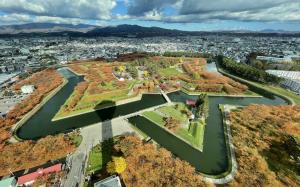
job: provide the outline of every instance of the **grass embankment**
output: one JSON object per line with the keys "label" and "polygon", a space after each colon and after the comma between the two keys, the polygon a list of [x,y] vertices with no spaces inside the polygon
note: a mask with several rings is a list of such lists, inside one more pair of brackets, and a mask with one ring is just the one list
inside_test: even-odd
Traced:
{"label": "grass embankment", "polygon": [[158,109],[158,111],[166,115],[167,116],[169,116],[175,118],[175,119],[180,121],[181,123],[185,123],[188,119],[187,120],[187,115],[181,112],[183,110],[187,110],[186,106],[184,104],[180,103],[176,105],[177,107],[177,108],[174,106],[165,106]]}
{"label": "grass embankment", "polygon": [[[117,90],[119,89],[115,88],[116,89],[111,91],[100,93],[102,94],[95,94],[91,95],[86,92],[84,94],[80,100],[72,111],[66,111],[64,110],[64,106],[66,106],[71,102],[73,97],[75,96],[74,91],[57,113],[52,120],[58,120],[67,117],[69,117],[98,110],[109,107],[114,106],[116,102],[123,100],[132,98],[138,95],[130,95],[128,94],[129,92],[136,83],[136,81],[132,81],[130,82],[129,82],[126,89]],[[109,102],[102,102],[104,101],[111,101]]]}
{"label": "grass embankment", "polygon": [[[194,121],[189,124],[189,127],[183,127],[182,123],[188,122],[187,121],[187,116],[184,114],[180,112],[186,106],[183,104],[178,104],[178,108],[176,109],[175,110],[175,106],[171,106],[163,107],[159,108],[158,111],[165,114],[166,116],[175,118],[176,119],[180,121],[181,125],[181,127],[177,129],[175,133],[173,134],[181,138],[189,143],[198,149],[202,150],[203,148],[203,143],[205,127],[205,122],[199,119]],[[152,111],[148,112],[144,112],[143,115],[145,117],[157,125],[164,127],[165,123],[164,119],[163,118],[159,113]]]}
{"label": "grass embankment", "polygon": [[193,146],[202,150],[203,150],[204,137],[205,127],[205,122],[199,120],[197,121],[191,122],[189,129],[181,128],[179,128],[176,132],[176,134],[192,144]]}
{"label": "grass embankment", "polygon": [[256,93],[249,90],[248,90],[245,92],[241,94],[236,95],[232,95],[228,94],[225,92],[220,93],[216,92],[203,92],[195,91],[191,91],[184,87],[183,86],[180,90],[185,93],[189,95],[194,95],[207,94],[209,96],[224,96],[241,97],[260,97],[260,95]]}
{"label": "grass embankment", "polygon": [[237,76],[231,74],[219,68],[219,72],[227,76],[239,81],[243,83],[249,84],[255,87],[265,90],[281,97],[285,99],[291,103],[289,104],[295,104],[299,105],[300,103],[300,96],[292,92],[278,86],[275,86],[263,84],[256,82],[250,81]]}

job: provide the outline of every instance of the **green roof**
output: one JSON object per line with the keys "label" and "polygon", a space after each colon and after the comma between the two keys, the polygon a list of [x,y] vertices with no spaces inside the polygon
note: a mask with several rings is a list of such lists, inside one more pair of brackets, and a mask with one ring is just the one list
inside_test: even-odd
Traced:
{"label": "green roof", "polygon": [[7,178],[0,181],[0,187],[5,187],[14,186],[16,183],[16,181],[14,177],[9,177],[11,178]]}

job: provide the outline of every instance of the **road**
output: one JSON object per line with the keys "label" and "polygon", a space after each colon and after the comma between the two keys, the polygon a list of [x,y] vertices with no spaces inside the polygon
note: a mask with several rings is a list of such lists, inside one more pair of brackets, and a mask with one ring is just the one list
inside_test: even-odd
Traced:
{"label": "road", "polygon": [[134,132],[130,125],[127,121],[120,117],[119,118],[104,122],[85,127],[81,129],[81,134],[83,138],[81,145],[77,149],[68,159],[69,159],[71,167],[70,171],[67,176],[66,180],[63,182],[63,186],[67,187],[82,186],[84,181],[84,170],[86,161],[88,157],[88,154],[92,147],[106,139],[119,135],[124,134],[130,134]]}

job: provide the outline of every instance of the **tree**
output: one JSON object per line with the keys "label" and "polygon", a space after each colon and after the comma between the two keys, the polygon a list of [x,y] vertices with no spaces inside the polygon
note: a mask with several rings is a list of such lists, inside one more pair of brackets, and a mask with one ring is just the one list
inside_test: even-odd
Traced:
{"label": "tree", "polygon": [[122,173],[121,172],[121,177],[126,186],[130,187],[139,186],[153,186],[157,187],[168,186],[188,186],[192,187],[211,186],[206,183],[200,175],[196,174],[195,169],[188,163],[179,159],[173,157],[173,156],[170,152],[163,148],[157,148],[155,145],[143,142],[139,138],[135,136],[125,136],[118,144],[118,150],[126,150],[124,155],[127,163],[128,163],[126,170]]}
{"label": "tree", "polygon": [[115,174],[116,173],[121,174],[126,168],[126,162],[124,158],[122,157],[115,157],[113,156],[111,161],[107,163],[107,172],[111,174]]}

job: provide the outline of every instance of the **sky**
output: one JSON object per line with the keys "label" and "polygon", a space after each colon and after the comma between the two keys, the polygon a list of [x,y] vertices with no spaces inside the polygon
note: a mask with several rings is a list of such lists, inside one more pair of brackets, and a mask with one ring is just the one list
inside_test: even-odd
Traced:
{"label": "sky", "polygon": [[155,26],[172,29],[199,31],[230,30],[252,30],[256,31],[268,29],[294,31],[300,31],[300,0],[0,0],[0,25],[21,24],[34,22],[41,23],[61,23],[78,24],[80,23],[104,26],[124,24],[135,24],[143,26]]}

